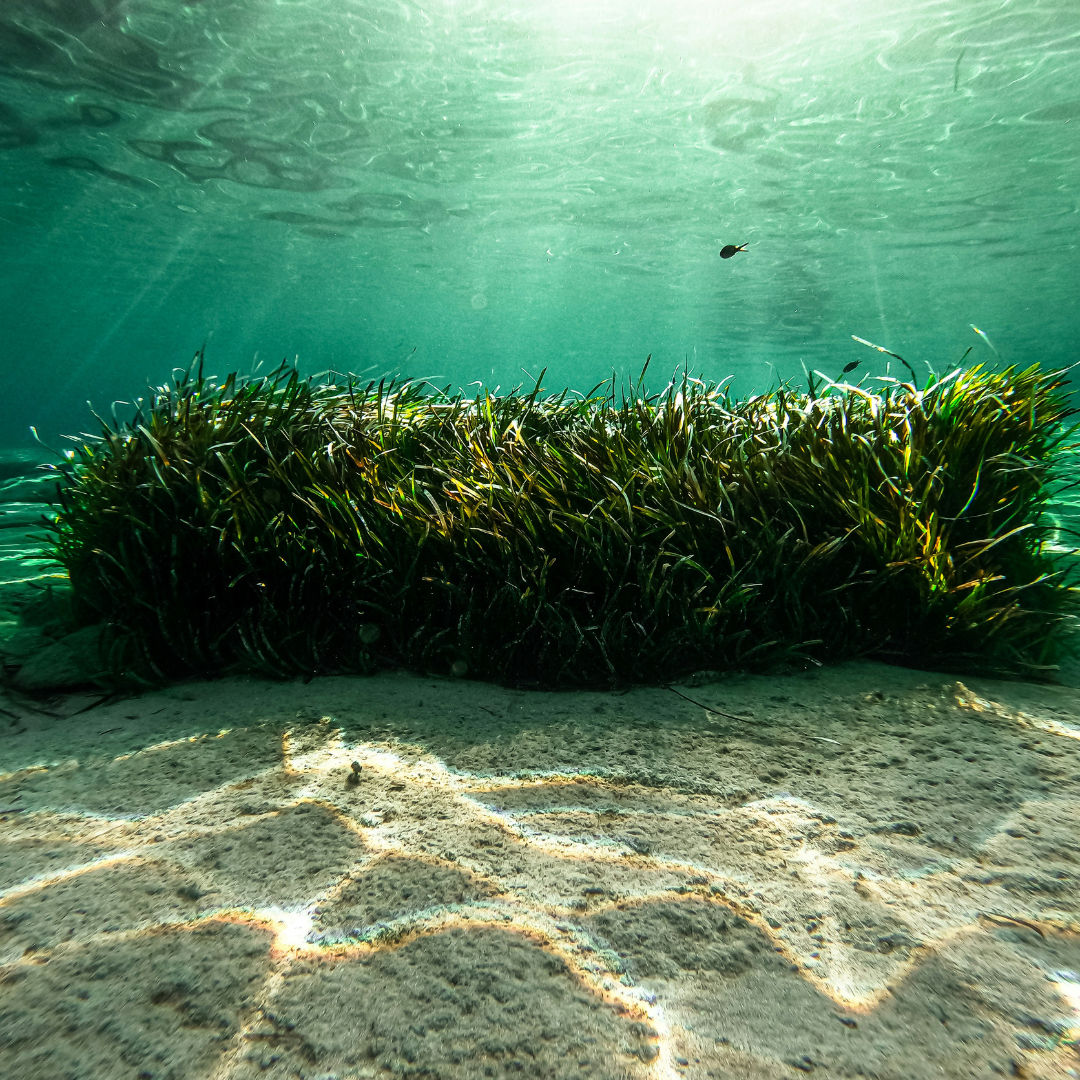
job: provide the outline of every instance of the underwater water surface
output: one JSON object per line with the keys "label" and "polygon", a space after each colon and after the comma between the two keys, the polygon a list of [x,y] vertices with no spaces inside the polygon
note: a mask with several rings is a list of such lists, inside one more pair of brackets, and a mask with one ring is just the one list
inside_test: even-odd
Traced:
{"label": "underwater water surface", "polygon": [[[986,363],[1070,362],[1078,329],[1080,146],[1080,10],[1074,0],[733,0],[721,2],[557,0],[545,3],[364,2],[353,0],[5,0],[0,10],[0,295],[4,354],[0,446],[26,445],[30,423],[49,437],[90,427],[87,398],[101,411],[164,378],[206,341],[208,362],[222,372],[298,356],[301,369],[429,376],[443,383],[513,386],[549,369],[545,385],[585,391],[612,372],[637,373],[649,353],[659,386],[682,363],[743,393],[818,367],[834,378],[857,359],[857,374],[884,374],[887,357],[851,341],[854,334],[903,355],[920,371],[948,369],[970,344]],[[749,246],[722,260],[725,245]]]}

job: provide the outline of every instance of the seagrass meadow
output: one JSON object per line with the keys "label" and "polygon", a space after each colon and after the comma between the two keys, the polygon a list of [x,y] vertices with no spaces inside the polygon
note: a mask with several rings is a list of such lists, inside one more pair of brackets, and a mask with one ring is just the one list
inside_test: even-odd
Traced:
{"label": "seagrass meadow", "polygon": [[140,403],[136,417],[78,440],[51,535],[52,553],[69,573],[80,621],[106,623],[102,652],[113,679],[148,683],[248,669],[276,676],[372,672],[390,665],[529,687],[608,686],[671,680],[699,670],[776,670],[866,656],[918,667],[1039,677],[1050,675],[1069,644],[1071,573],[1053,554],[1047,504],[1063,484],[1056,470],[1073,434],[1064,373],[1035,366],[994,371],[960,367],[921,386],[883,377],[856,385],[811,380],[806,392],[788,385],[738,401],[725,387],[680,374],[658,395],[613,381],[583,395],[524,392],[456,396],[421,382],[364,384],[303,377],[285,365],[266,377],[204,378],[201,355],[193,367]]}

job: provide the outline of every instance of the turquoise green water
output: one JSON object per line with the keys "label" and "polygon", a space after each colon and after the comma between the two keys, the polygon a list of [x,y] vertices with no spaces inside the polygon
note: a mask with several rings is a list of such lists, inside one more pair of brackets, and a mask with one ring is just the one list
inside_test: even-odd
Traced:
{"label": "turquoise green water", "polygon": [[[980,326],[1006,362],[1073,360],[1080,270],[1080,13],[1073,1],[736,0],[732,2],[370,3],[324,0],[5,0],[0,10],[0,292],[4,354],[0,445],[22,445],[31,423],[47,434],[86,428],[86,398],[102,410],[186,362],[204,339],[215,371],[297,356],[303,368],[402,373],[506,387],[548,367],[547,385],[583,390],[615,371],[636,373],[650,352],[658,380],[684,361],[712,379],[732,374],[742,392],[815,367],[835,376],[851,360],[879,375],[887,358],[851,341],[852,333],[940,370],[973,344],[977,359],[998,360],[969,324]],[[750,247],[728,261],[717,253],[727,243]]]}

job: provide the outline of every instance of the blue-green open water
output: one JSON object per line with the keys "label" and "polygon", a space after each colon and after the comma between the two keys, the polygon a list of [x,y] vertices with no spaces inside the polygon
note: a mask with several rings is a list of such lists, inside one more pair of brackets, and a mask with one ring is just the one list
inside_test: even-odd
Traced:
{"label": "blue-green open water", "polygon": [[[904,355],[920,371],[947,368],[971,344],[973,360],[1000,361],[969,324],[980,326],[1005,362],[1071,362],[1080,326],[1080,4],[1075,0],[727,0],[377,3],[343,0],[6,0],[0,6],[0,446],[23,446],[34,423],[46,438],[88,427],[87,398],[101,411],[163,378],[204,342],[215,373],[298,356],[303,369],[406,374],[508,387],[548,369],[547,386],[584,390],[615,371],[635,374],[651,352],[657,381],[685,362],[710,379],[732,375],[742,393],[815,367],[835,376],[852,359],[879,375],[887,358],[852,341],[852,333]],[[750,245],[729,261],[717,253],[727,243]]]}

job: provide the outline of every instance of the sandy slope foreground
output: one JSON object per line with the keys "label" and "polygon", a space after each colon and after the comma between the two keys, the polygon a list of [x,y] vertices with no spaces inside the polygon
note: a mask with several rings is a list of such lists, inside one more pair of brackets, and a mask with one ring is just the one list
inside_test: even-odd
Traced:
{"label": "sandy slope foreground", "polygon": [[785,678],[739,678],[624,693],[541,694],[403,674],[284,683],[239,679],[186,685],[117,701],[86,693],[34,699],[7,692],[0,706],[0,1076],[22,1080],[155,1078],[564,1077],[1068,1077],[1080,1072],[1074,1038],[1080,1034],[1080,690],[954,678],[866,664]]}

